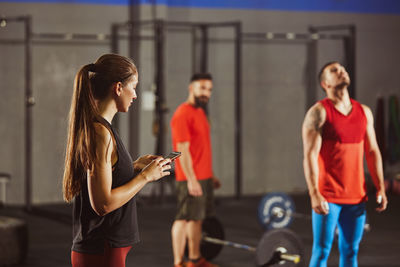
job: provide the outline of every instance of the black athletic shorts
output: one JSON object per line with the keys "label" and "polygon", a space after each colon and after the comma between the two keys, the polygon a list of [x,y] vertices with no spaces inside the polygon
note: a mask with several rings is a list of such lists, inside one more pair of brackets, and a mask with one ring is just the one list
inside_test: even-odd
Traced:
{"label": "black athletic shorts", "polygon": [[177,212],[175,220],[202,220],[208,217],[215,216],[214,200],[213,187],[213,179],[208,179],[204,180],[198,180],[202,188],[203,194],[202,196],[196,197],[189,195],[187,185],[187,181],[176,181],[177,203]]}

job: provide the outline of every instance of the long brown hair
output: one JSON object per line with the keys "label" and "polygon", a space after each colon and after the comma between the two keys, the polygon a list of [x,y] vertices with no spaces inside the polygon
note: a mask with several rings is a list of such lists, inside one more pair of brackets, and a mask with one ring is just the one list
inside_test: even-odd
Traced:
{"label": "long brown hair", "polygon": [[95,137],[95,130],[92,123],[101,120],[95,100],[102,100],[106,98],[110,92],[111,86],[117,82],[127,83],[133,75],[137,75],[137,68],[131,60],[125,57],[113,54],[107,54],[102,56],[93,64],[88,64],[82,67],[75,76],[74,88],[69,115],[69,123],[65,162],[65,167],[63,179],[63,194],[65,202],[70,202],[74,197],[80,193],[82,181],[86,178],[86,171],[89,170],[93,171],[93,164],[96,158]]}

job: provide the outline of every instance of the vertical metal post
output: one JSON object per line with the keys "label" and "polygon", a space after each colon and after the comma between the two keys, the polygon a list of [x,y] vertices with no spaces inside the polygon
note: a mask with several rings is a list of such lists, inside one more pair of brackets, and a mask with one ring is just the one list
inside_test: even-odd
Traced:
{"label": "vertical metal post", "polygon": [[32,152],[33,122],[32,117],[33,106],[35,102],[33,95],[32,86],[31,74],[32,56],[31,58],[32,50],[32,35],[31,28],[32,21],[31,16],[24,17],[25,29],[25,208],[28,212],[32,210]]}
{"label": "vertical metal post", "polygon": [[[306,103],[305,110],[308,110],[315,102],[317,98],[317,63],[318,43],[318,39],[316,38],[312,38],[312,40],[308,43],[307,48],[307,64],[306,71],[307,81],[308,85],[306,91]],[[309,31],[312,37],[313,34],[317,35],[317,31],[313,28],[311,27],[310,26]]]}
{"label": "vertical metal post", "polygon": [[[117,24],[112,24],[111,29],[111,52],[114,54],[119,54],[119,25]],[[119,118],[119,114],[117,113],[114,117],[113,122],[113,126],[117,129],[119,129],[119,125],[120,123]]]}
{"label": "vertical metal post", "polygon": [[349,37],[344,38],[345,53],[346,63],[346,67],[349,73],[351,83],[348,89],[350,97],[354,99],[356,98],[356,80],[355,76],[356,68],[356,28],[353,24],[349,26],[349,30],[350,34]]}
{"label": "vertical metal post", "polygon": [[240,199],[242,192],[242,144],[241,140],[242,132],[242,125],[241,118],[242,114],[241,99],[241,91],[242,79],[241,74],[242,64],[241,60],[242,50],[242,26],[240,22],[238,22],[235,27],[235,90],[235,121],[236,119],[235,128],[235,189],[235,193],[236,199]]}
{"label": "vertical metal post", "polygon": [[[136,37],[140,31],[140,24],[137,25],[133,22],[140,19],[140,7],[135,4],[135,0],[131,0],[130,3],[129,18],[130,16],[129,41],[129,56],[135,63],[137,65],[139,64],[140,52],[140,41]],[[135,104],[130,108],[129,113],[129,149],[130,153],[133,158],[137,158],[139,155],[139,138],[140,130],[139,132],[140,122],[140,97],[138,97]]]}
{"label": "vertical metal post", "polygon": [[200,71],[204,73],[206,73],[208,69],[208,29],[207,25],[202,25],[200,26],[201,36],[201,45],[200,64]]}
{"label": "vertical metal post", "polygon": [[[164,72],[164,22],[161,20],[154,20],[154,29],[155,41],[154,45],[155,67],[156,65],[155,74],[155,81],[156,89],[155,94],[156,98],[155,103],[154,126],[156,130],[156,144],[155,151],[156,155],[165,155],[165,121],[164,114],[166,111],[165,103]],[[158,202],[160,202],[164,196],[164,181],[157,183],[159,191],[155,199]]]}
{"label": "vertical metal post", "polygon": [[117,24],[112,24],[111,29],[111,52],[117,54],[119,53],[119,25]]}
{"label": "vertical metal post", "polygon": [[197,34],[197,29],[196,27],[192,27],[191,29],[192,39],[192,74],[196,73],[197,71],[198,66],[197,65],[197,37],[196,32]]}
{"label": "vertical metal post", "polygon": [[156,93],[155,114],[156,118],[156,122],[158,126],[156,145],[156,155],[164,155],[165,141],[164,116],[165,110],[165,106],[164,99],[165,101],[164,84],[164,25],[162,20],[156,20],[154,25],[155,39],[155,62],[157,67],[155,75]]}
{"label": "vertical metal post", "polygon": [[[199,28],[201,33],[200,62],[200,72],[203,73],[207,73],[208,71],[208,44],[209,40],[208,35],[208,25],[200,25]],[[208,106],[204,108],[205,114],[206,112],[207,118],[209,115],[209,110]]]}

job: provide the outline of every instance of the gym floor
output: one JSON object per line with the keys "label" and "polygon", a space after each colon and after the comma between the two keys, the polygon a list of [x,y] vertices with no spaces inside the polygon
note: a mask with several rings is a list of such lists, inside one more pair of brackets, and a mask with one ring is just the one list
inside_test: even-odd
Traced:
{"label": "gym floor", "polygon": [[[22,218],[28,222],[29,236],[29,251],[26,263],[20,267],[66,267],[70,265],[71,228],[70,219],[71,206],[66,205],[41,206],[34,214],[27,214],[21,208],[11,207],[0,208],[0,215]],[[171,200],[160,204],[140,204],[138,210],[141,238],[141,242],[134,247],[128,255],[127,262],[127,267],[134,266],[156,267],[165,266],[172,266],[172,251],[170,237],[170,229],[174,214],[174,204]],[[360,247],[359,260],[359,266],[377,267],[382,266],[389,267],[400,266],[400,223],[400,196],[390,195],[388,210],[380,215],[373,210],[373,203],[368,203],[368,219],[371,226],[371,231],[365,234]],[[230,241],[256,246],[263,233],[262,227],[257,222],[257,207],[261,197],[244,197],[239,201],[229,198],[217,198],[217,209],[218,217],[224,226],[226,239]],[[214,261],[222,267],[239,267],[254,266],[254,254],[243,250],[225,247]],[[306,266],[310,256],[312,243],[311,223],[309,219],[303,218],[294,219],[290,228],[298,234],[304,244],[305,254],[301,266]],[[309,200],[307,195],[292,195],[295,203],[297,213],[310,214]],[[329,261],[329,266],[338,266],[338,252],[334,244]]]}

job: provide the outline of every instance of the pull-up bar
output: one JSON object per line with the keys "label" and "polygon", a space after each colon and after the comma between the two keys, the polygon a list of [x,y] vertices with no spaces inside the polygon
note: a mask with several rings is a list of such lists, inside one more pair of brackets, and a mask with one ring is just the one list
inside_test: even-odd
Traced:
{"label": "pull-up bar", "polygon": [[243,32],[242,37],[247,40],[259,39],[264,40],[302,40],[306,41],[319,40],[341,40],[344,38],[348,37],[350,35],[340,34],[330,34],[308,33],[300,33],[288,32],[284,33],[280,32],[266,32],[264,33],[244,33]]}

